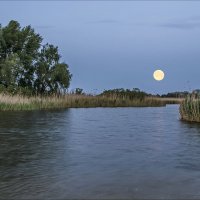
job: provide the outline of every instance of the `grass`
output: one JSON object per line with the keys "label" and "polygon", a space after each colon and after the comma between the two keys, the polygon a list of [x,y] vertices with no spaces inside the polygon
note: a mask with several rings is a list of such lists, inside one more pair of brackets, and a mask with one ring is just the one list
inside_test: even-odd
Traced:
{"label": "grass", "polygon": [[181,119],[185,121],[196,122],[200,122],[200,98],[195,98],[189,97],[187,98],[181,103],[179,111],[181,116]]}
{"label": "grass", "polygon": [[177,103],[180,101],[176,99],[158,98],[148,97],[141,100],[139,99],[135,99],[133,100],[121,98],[116,98],[115,96],[111,97],[101,96],[79,95],[72,95],[72,94],[59,97],[54,96],[42,97],[38,96],[34,97],[27,97],[15,95],[15,96],[10,95],[0,94],[0,110],[2,111],[13,110],[11,111],[18,110],[41,110],[46,109],[69,108],[78,108],[101,107],[153,107],[164,106],[169,103]]}
{"label": "grass", "polygon": [[164,97],[166,98],[161,97],[163,98],[159,97],[153,97],[154,100],[162,101],[166,104],[181,104],[184,100],[184,98],[170,98]]}

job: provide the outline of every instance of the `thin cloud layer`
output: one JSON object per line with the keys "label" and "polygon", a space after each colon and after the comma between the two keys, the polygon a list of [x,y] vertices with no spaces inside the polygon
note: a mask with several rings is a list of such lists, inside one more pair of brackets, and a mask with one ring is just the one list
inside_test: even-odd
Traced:
{"label": "thin cloud layer", "polygon": [[94,23],[99,24],[108,24],[119,23],[119,21],[118,20],[110,19],[102,19],[100,20],[96,20],[88,22],[89,23],[93,23],[96,24]]}
{"label": "thin cloud layer", "polygon": [[185,29],[189,30],[191,29],[200,28],[200,16],[194,16],[196,17],[186,18],[188,19],[176,20],[164,23],[159,25],[161,27],[171,28],[178,29]]}

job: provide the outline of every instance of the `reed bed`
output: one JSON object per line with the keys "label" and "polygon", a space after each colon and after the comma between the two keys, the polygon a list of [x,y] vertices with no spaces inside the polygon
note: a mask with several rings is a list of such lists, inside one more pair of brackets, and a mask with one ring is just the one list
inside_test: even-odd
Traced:
{"label": "reed bed", "polygon": [[200,122],[200,98],[195,98],[189,97],[187,98],[181,103],[179,111],[180,112],[181,120],[193,122]]}
{"label": "reed bed", "polygon": [[59,96],[52,96],[44,97],[40,96],[30,97],[15,95],[14,96],[5,94],[0,94],[0,109],[1,111],[12,110],[41,110],[46,109],[69,108],[78,108],[101,107],[154,107],[165,106],[167,103],[167,101],[160,98],[156,98],[150,97],[142,99],[133,99],[133,100],[121,98],[101,96],[81,95],[74,95],[70,94],[58,97]]}
{"label": "reed bed", "polygon": [[161,97],[149,97],[152,98],[155,100],[161,101],[165,103],[166,104],[180,104],[186,99],[184,98],[175,98]]}

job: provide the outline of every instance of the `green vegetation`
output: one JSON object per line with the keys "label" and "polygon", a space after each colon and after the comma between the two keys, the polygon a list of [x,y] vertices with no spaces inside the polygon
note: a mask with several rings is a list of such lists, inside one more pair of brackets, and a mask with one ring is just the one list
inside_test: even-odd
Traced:
{"label": "green vegetation", "polygon": [[150,97],[148,98],[152,98],[156,100],[165,102],[165,104],[181,104],[184,100],[184,98],[170,98],[166,97],[168,98],[165,98],[161,97],[163,98],[157,97]]}
{"label": "green vegetation", "polygon": [[178,91],[176,92],[172,92],[165,94],[164,94],[159,97],[170,98],[186,98],[190,93],[187,91],[180,92]]}
{"label": "green vegetation", "polygon": [[133,88],[132,90],[128,89],[125,89],[121,88],[119,89],[105,90],[104,92],[99,95],[102,96],[112,98],[126,99],[131,100],[137,99],[142,100],[144,100],[145,97],[149,95],[148,94],[142,91],[141,91],[137,88]]}
{"label": "green vegetation", "polygon": [[34,95],[42,95],[64,93],[69,86],[72,75],[70,73],[67,64],[63,62],[59,62],[61,57],[58,52],[58,48],[50,44],[42,44],[42,38],[39,34],[35,33],[34,29],[30,25],[25,27],[21,28],[19,22],[11,20],[7,26],[3,27],[0,24],[0,92],[7,92],[10,94],[16,94],[29,96]]}
{"label": "green vegetation", "polygon": [[179,111],[180,111],[180,115],[182,120],[193,122],[200,122],[200,98],[196,98],[193,96],[189,96],[181,103]]}

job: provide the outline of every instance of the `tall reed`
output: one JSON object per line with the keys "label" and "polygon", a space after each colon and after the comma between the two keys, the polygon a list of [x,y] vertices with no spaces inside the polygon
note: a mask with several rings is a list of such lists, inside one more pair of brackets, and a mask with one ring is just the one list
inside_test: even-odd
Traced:
{"label": "tall reed", "polygon": [[179,112],[180,112],[181,119],[186,121],[195,122],[200,122],[200,98],[188,97],[180,104]]}
{"label": "tall reed", "polygon": [[136,99],[121,98],[113,96],[108,97],[104,96],[79,95],[75,95],[69,94],[61,96],[48,96],[44,97],[42,96],[28,97],[16,95],[12,96],[10,95],[0,94],[0,110],[39,110],[46,109],[69,108],[78,108],[101,107],[153,107],[164,106],[168,103],[172,102],[172,98],[170,101],[166,99],[159,98],[147,97],[141,100],[142,99],[134,98]]}

